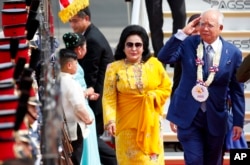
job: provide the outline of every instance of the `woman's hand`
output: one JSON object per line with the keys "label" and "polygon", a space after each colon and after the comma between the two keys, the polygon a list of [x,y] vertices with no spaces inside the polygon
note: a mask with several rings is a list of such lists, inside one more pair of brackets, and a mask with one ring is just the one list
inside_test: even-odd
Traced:
{"label": "woman's hand", "polygon": [[106,129],[109,134],[110,135],[115,136],[116,128],[115,122],[114,121],[110,121],[105,127],[105,131]]}
{"label": "woman's hand", "polygon": [[88,98],[90,99],[88,100],[97,100],[98,99],[100,95],[97,93],[92,93],[94,94],[90,94]]}

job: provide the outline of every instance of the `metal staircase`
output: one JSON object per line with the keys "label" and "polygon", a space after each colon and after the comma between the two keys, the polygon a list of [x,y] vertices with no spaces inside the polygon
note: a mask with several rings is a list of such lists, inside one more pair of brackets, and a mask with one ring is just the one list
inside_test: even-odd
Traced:
{"label": "metal staircase", "polygon": [[[199,13],[209,8],[216,8],[220,9],[223,13],[225,17],[224,22],[224,27],[222,35],[225,39],[229,41],[238,47],[243,53],[244,58],[250,51],[250,7],[249,2],[242,0],[188,0],[186,2],[187,18],[189,18],[192,14]],[[150,35],[147,15],[145,7],[145,2],[142,0],[134,0],[133,3],[131,13],[131,24],[137,24],[141,25],[146,28],[146,29]],[[172,19],[170,10],[166,0],[163,0],[164,22],[163,29],[164,31],[165,41],[170,37],[172,28]]]}
{"label": "metal staircase", "polygon": [[[249,55],[250,51],[250,6],[246,3],[244,7],[244,1],[241,0],[237,2],[237,0],[234,1],[230,0],[213,0],[209,1],[205,0],[188,0],[187,2],[186,0],[187,17],[190,17],[192,14],[199,13],[211,7],[220,9],[223,13],[225,18],[224,21],[224,28],[222,34],[223,37],[235,45],[241,50],[242,50],[244,58],[248,53]],[[172,23],[171,13],[169,8],[167,2],[163,0],[164,12],[164,17],[165,23],[163,29],[164,29],[164,33],[165,39],[168,39],[171,34],[171,28],[172,30],[171,21]]]}

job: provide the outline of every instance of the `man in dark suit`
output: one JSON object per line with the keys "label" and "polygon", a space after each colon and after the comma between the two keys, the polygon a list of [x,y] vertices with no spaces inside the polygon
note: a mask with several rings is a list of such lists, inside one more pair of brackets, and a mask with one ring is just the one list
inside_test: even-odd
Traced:
{"label": "man in dark suit", "polygon": [[[163,38],[164,40],[163,32],[162,27],[163,29],[163,24],[164,20],[163,17],[162,0],[145,0],[145,1],[147,12],[149,23],[149,28],[150,28],[152,44],[155,56],[157,56],[160,49],[162,48],[163,44]],[[168,3],[171,11],[173,21],[172,26],[172,33],[174,34],[176,33],[178,29],[180,29],[184,27],[186,23],[186,13],[185,0],[167,0]]]}
{"label": "man in dark suit", "polygon": [[[177,136],[184,150],[185,163],[188,165],[221,165],[222,149],[226,132],[228,116],[226,102],[229,93],[232,102],[233,124],[233,140],[239,140],[243,128],[245,109],[244,90],[243,83],[239,83],[236,79],[236,71],[242,61],[242,54],[240,50],[232,44],[224,40],[220,35],[223,28],[223,15],[218,9],[209,9],[201,14],[201,17],[194,19],[188,25],[171,37],[160,51],[158,55],[159,60],[165,63],[172,63],[180,61],[182,66],[182,76],[180,82],[171,99],[167,115],[167,119],[177,125]],[[200,26],[200,35],[190,36],[195,28],[195,25],[199,22]],[[205,52],[208,47],[210,49]]]}
{"label": "man in dark suit", "polygon": [[86,39],[87,43],[87,52],[84,58],[78,61],[84,70],[85,74],[85,80],[88,88],[93,87],[96,93],[101,94],[97,100],[89,100],[89,104],[93,111],[94,111],[97,131],[98,140],[98,144],[101,162],[104,165],[117,165],[116,157],[114,149],[109,146],[109,145],[99,138],[104,132],[103,119],[102,101],[103,87],[104,78],[106,70],[107,65],[114,60],[113,53],[111,48],[108,42],[105,37],[102,33],[91,21],[91,16],[90,11],[88,7],[86,7],[78,12],[78,13],[69,20],[71,27],[75,33],[80,33],[84,35]]}

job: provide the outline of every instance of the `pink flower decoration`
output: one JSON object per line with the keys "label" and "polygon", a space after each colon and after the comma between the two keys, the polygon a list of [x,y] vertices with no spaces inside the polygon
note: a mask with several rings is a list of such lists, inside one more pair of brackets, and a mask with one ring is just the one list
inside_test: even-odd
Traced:
{"label": "pink flower decoration", "polygon": [[212,72],[218,72],[219,71],[218,66],[213,66],[209,68],[209,71]]}
{"label": "pink flower decoration", "polygon": [[204,65],[204,61],[202,59],[198,58],[194,61],[196,61],[196,65]]}

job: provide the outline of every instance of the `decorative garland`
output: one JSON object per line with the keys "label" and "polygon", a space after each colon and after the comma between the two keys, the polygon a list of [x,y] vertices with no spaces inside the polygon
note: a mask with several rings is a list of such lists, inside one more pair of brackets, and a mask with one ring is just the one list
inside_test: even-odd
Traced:
{"label": "decorative garland", "polygon": [[197,57],[196,61],[197,69],[197,83],[207,87],[211,84],[214,79],[215,74],[220,70],[218,68],[221,56],[221,55],[220,51],[215,52],[215,55],[213,57],[213,66],[209,68],[209,72],[210,72],[208,77],[206,81],[204,83],[202,71],[202,66],[204,65],[203,56],[203,45],[201,42],[198,46],[197,51]]}

